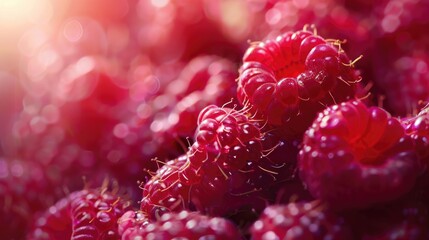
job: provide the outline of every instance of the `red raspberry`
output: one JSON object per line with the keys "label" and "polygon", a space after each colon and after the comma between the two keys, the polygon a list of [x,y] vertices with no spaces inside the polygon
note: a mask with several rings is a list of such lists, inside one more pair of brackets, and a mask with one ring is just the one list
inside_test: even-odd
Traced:
{"label": "red raspberry", "polygon": [[[261,147],[256,140],[260,140],[261,136],[260,129],[254,124],[251,121],[245,113],[229,108],[221,108],[214,105],[210,105],[203,109],[198,116],[198,127],[195,133],[195,142],[191,150],[191,154],[195,154],[199,151],[206,151],[207,153],[216,154],[229,153],[233,157],[240,153],[244,153],[247,151],[260,151]],[[219,163],[220,166],[232,168],[236,165],[245,165],[245,163],[239,162],[246,158],[239,158],[228,165],[228,163]],[[193,163],[195,168],[198,168],[201,163]]]}
{"label": "red raspberry", "polygon": [[313,202],[303,203],[290,203],[287,205],[278,205],[268,206],[263,212],[258,220],[253,225],[251,229],[251,235],[253,240],[272,239],[286,239],[297,240],[312,239],[316,240],[329,239],[352,239],[351,231],[346,224],[343,218],[340,217],[331,212],[317,201]]}
{"label": "red raspberry", "polygon": [[424,240],[429,239],[429,232],[427,227],[429,223],[428,212],[427,207],[420,203],[408,198],[380,205],[366,210],[353,213],[347,216],[347,220],[352,224],[354,232],[358,239],[369,240],[406,240],[410,239],[417,240]]}
{"label": "red raspberry", "polygon": [[135,111],[134,115],[115,125],[112,132],[106,134],[101,140],[100,153],[101,157],[111,168],[114,176],[122,181],[133,182],[142,179],[142,169],[156,171],[155,162],[149,160],[156,158],[164,163],[168,159],[176,158],[184,153],[184,148],[179,143],[186,142],[185,138],[189,137],[196,131],[198,114],[204,107],[210,104],[223,104],[231,100],[236,94],[235,80],[237,76],[235,64],[226,59],[215,56],[204,55],[193,59],[187,65],[186,64],[180,74],[173,70],[174,80],[166,82],[166,73],[156,76],[150,76],[159,84],[153,89],[160,88],[159,92],[151,93],[143,81],[142,85],[148,93],[144,93]]}
{"label": "red raspberry", "polygon": [[[196,212],[182,211],[178,213],[167,213],[161,216],[157,221],[143,224],[144,225],[137,224],[134,226],[124,229],[122,236],[122,240],[145,239],[174,239],[178,238],[189,239],[216,239],[220,240],[225,239],[241,239],[241,235],[235,225],[225,219],[217,217],[214,218],[202,215]],[[128,212],[119,220],[120,224],[124,220],[129,220]],[[135,221],[139,222],[142,220],[137,220]]]}
{"label": "red raspberry", "polygon": [[288,32],[278,37],[274,40],[269,40],[254,45],[249,48],[243,58],[243,65],[240,70],[240,75],[238,83],[238,99],[242,104],[251,106],[252,111],[259,113],[272,125],[285,127],[285,135],[289,137],[299,137],[311,123],[317,112],[323,109],[323,105],[329,105],[347,100],[355,95],[355,83],[360,80],[355,71],[351,62],[343,51],[339,48],[340,44],[338,42],[326,40],[314,33],[305,31]]}
{"label": "red raspberry", "polygon": [[32,218],[36,212],[47,208],[62,195],[62,181],[60,175],[56,169],[52,167],[48,168],[44,167],[37,162],[25,161],[14,159],[5,159],[0,156],[0,223],[7,227],[0,228],[0,236],[5,239],[23,239],[26,230]]}
{"label": "red raspberry", "polygon": [[100,189],[87,189],[72,193],[59,201],[51,207],[35,221],[32,231],[28,234],[28,239],[112,239],[119,239],[118,230],[118,220],[129,207],[129,202],[122,199],[113,192],[107,192],[105,188]]}
{"label": "red raspberry", "polygon": [[309,201],[314,199],[305,188],[297,173],[297,160],[299,149],[300,141],[294,140],[286,140],[282,139],[281,133],[272,129],[264,133],[261,140],[264,151],[265,150],[264,157],[258,162],[258,166],[273,172],[272,178],[265,179],[266,181],[261,184],[267,191],[269,193],[267,199],[271,202],[277,204],[289,203],[291,200],[296,201]]}
{"label": "red raspberry", "polygon": [[419,105],[420,101],[429,101],[429,58],[415,57],[401,57],[391,64],[391,67],[385,66],[389,69],[384,78],[383,81],[379,81],[386,93],[386,99],[388,107],[397,115],[406,116],[412,114],[417,111],[420,107]]}
{"label": "red raspberry", "polygon": [[405,134],[404,129],[396,118],[393,118],[381,108],[375,107],[369,108],[359,101],[348,101],[328,108],[318,115],[312,126],[308,130],[305,135],[302,148],[299,154],[299,169],[301,177],[314,197],[321,199],[329,203],[334,208],[362,208],[367,207],[375,203],[388,201],[400,197],[409,191],[414,185],[419,172],[420,165],[414,152],[412,142]]}
{"label": "red raspberry", "polygon": [[[189,203],[189,196],[190,187],[181,183],[178,169],[185,165],[186,161],[186,156],[184,156],[167,162],[167,163],[157,170],[156,175],[151,178],[143,187],[143,198],[141,201],[141,209],[143,213],[147,214],[150,218],[154,219],[159,216],[168,211],[179,211],[187,208],[185,204]],[[184,200],[182,196],[187,197]]]}
{"label": "red raspberry", "polygon": [[170,99],[173,103],[164,104],[170,108],[164,109],[155,114],[153,122],[151,124],[151,129],[155,134],[168,135],[175,137],[188,137],[194,134],[197,123],[197,118],[200,111],[209,104],[220,105],[230,102],[231,106],[235,103],[230,101],[236,96],[236,85],[235,81],[238,74],[234,63],[226,59],[215,56],[206,55],[194,58],[184,67],[177,79],[168,84],[164,94],[158,97],[158,99]]}
{"label": "red raspberry", "polygon": [[[65,129],[57,123],[59,115],[58,108],[51,104],[44,105],[32,104],[19,114],[19,118],[15,121],[13,131],[13,138],[15,142],[13,149],[8,149],[13,151],[12,156],[18,156],[26,161],[34,161],[49,169],[54,168],[66,177],[76,177],[80,180],[82,175],[88,174],[99,164],[94,153],[90,151],[82,149],[80,145],[71,140],[66,129]],[[76,176],[76,171],[80,172],[81,176]]]}
{"label": "red raspberry", "polygon": [[[166,212],[177,212],[181,210],[197,210],[205,214],[213,216],[230,216],[245,211],[252,211],[257,212],[263,209],[266,203],[265,197],[271,195],[265,192],[273,189],[265,189],[263,184],[272,184],[274,178],[270,174],[253,164],[248,167],[240,169],[226,169],[220,170],[216,163],[211,162],[219,160],[210,155],[204,160],[208,161],[201,170],[196,172],[190,165],[191,159],[185,155],[169,162],[158,170],[156,175],[149,181],[145,185],[143,191],[143,197],[140,209],[152,219],[154,219]],[[220,156],[220,159],[225,158],[225,156]]]}
{"label": "red raspberry", "polygon": [[262,152],[260,139],[261,135],[259,128],[253,124],[243,112],[232,109],[209,106],[200,112],[198,119],[199,125],[195,135],[196,142],[190,148],[187,154],[182,156],[160,168],[157,173],[144,187],[141,209],[150,216],[157,215],[159,211],[176,211],[184,209],[197,210],[210,215],[222,216],[226,214],[232,214],[243,208],[249,209],[262,207],[265,201],[258,197],[265,184],[273,181],[272,172],[264,168],[261,164]]}

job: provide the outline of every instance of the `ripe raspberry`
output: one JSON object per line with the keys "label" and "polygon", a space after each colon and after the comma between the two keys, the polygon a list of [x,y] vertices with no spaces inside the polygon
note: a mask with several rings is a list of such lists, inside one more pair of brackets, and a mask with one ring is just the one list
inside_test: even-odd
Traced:
{"label": "ripe raspberry", "polygon": [[317,201],[313,202],[303,203],[290,203],[287,205],[278,205],[268,206],[263,212],[258,220],[253,225],[251,229],[251,235],[253,240],[266,239],[323,239],[351,239],[352,237],[351,232],[343,218],[340,217],[331,212]]}
{"label": "ripe raspberry", "polygon": [[305,31],[288,32],[278,37],[274,40],[269,40],[254,45],[249,48],[243,58],[243,65],[240,70],[240,75],[238,83],[238,99],[242,104],[251,106],[252,111],[260,114],[273,126],[283,126],[286,137],[299,137],[311,123],[317,112],[323,109],[323,105],[330,105],[347,100],[355,95],[355,83],[360,80],[351,62],[345,53],[339,48],[340,43],[327,40],[311,32]]}
{"label": "ripe raspberry", "polygon": [[406,136],[404,130],[399,121],[380,108],[374,107],[369,108],[359,101],[349,101],[326,109],[320,114],[305,134],[302,148],[299,154],[299,169],[301,177],[314,197],[321,199],[336,208],[362,208],[367,207],[375,203],[388,201],[400,197],[409,191],[414,185],[419,172],[420,165],[414,152],[411,139]]}
{"label": "ripe raspberry", "polygon": [[25,161],[17,159],[7,159],[0,157],[0,224],[7,227],[0,228],[0,236],[5,239],[23,239],[25,232],[32,218],[37,211],[41,211],[45,209],[49,206],[61,196],[62,188],[62,181],[59,173],[52,167],[48,168],[44,167],[37,162]]}
{"label": "ripe raspberry", "polygon": [[[178,238],[189,239],[241,239],[241,235],[235,225],[225,219],[217,217],[213,218],[194,212],[182,211],[178,213],[167,213],[163,215],[156,221],[139,226],[139,225],[128,228],[123,232],[122,237],[123,240],[142,239],[174,239]],[[129,219],[129,216],[125,216],[119,220],[120,225],[123,218]]]}
{"label": "ripe raspberry", "polygon": [[[246,151],[253,151],[257,152],[261,150],[260,143],[254,141],[260,140],[261,136],[260,130],[256,125],[252,123],[248,116],[244,113],[230,108],[221,108],[214,105],[210,105],[203,109],[198,116],[198,127],[195,133],[195,142],[192,148],[191,154],[193,154],[197,151],[207,151],[208,153],[215,154],[230,153],[232,157],[240,153],[245,154]],[[219,163],[220,166],[224,165],[224,167],[235,167],[231,164],[245,165],[246,164],[238,161],[243,161],[243,158],[239,158],[230,164],[226,163]],[[198,168],[201,163],[194,163],[194,167]]]}
{"label": "ripe raspberry", "polygon": [[[268,184],[273,185],[274,176],[252,164],[248,167],[236,170],[232,169],[228,169],[220,170],[216,163],[206,164],[204,166],[205,171],[201,170],[197,172],[190,167],[190,158],[185,155],[169,162],[158,170],[156,175],[148,182],[145,185],[143,189],[143,198],[141,204],[141,209],[150,219],[154,219],[166,212],[177,212],[181,210],[195,210],[213,216],[230,216],[247,212],[257,212],[261,211],[272,194],[272,188],[263,188]],[[215,161],[212,156],[205,161]],[[245,220],[240,219],[241,223]],[[219,158],[226,158],[222,156]]]}
{"label": "ripe raspberry", "polygon": [[[206,55],[194,58],[184,67],[178,78],[167,85],[165,93],[158,98],[169,99],[174,103],[164,104],[170,107],[155,114],[153,122],[151,124],[151,129],[155,134],[168,135],[175,137],[188,137],[194,134],[197,124],[197,118],[200,111],[205,107],[212,104],[219,105],[229,102],[236,96],[236,85],[235,80],[237,77],[237,71],[234,63],[226,59],[215,56]],[[231,101],[231,106],[235,103]]]}
{"label": "ripe raspberry", "polygon": [[195,135],[196,142],[192,145],[187,153],[175,160],[169,162],[158,170],[157,174],[144,186],[141,210],[151,216],[160,215],[159,211],[178,211],[184,209],[196,210],[209,215],[222,216],[234,213],[243,209],[261,208],[265,204],[263,199],[259,197],[265,183],[271,183],[273,179],[272,172],[266,169],[260,164],[262,153],[260,138],[261,134],[258,127],[252,123],[244,113],[233,109],[216,107],[212,105],[202,110],[198,118],[199,125]]}
{"label": "ripe raspberry", "polygon": [[[165,212],[172,211],[178,211],[186,209],[186,205],[189,201],[188,197],[189,193],[190,187],[181,183],[179,179],[180,177],[178,169],[185,165],[186,161],[186,156],[184,156],[167,162],[167,163],[157,170],[156,175],[151,178],[143,187],[143,198],[141,201],[141,211],[153,219],[161,215]],[[184,195],[187,199],[182,199]]]}
{"label": "ripe raspberry", "polygon": [[376,206],[372,208],[350,214],[351,215],[346,216],[349,223],[351,223],[357,239],[370,240],[406,240],[410,239],[417,240],[423,240],[428,239],[429,235],[428,227],[429,221],[427,207],[421,203],[409,198],[400,199],[400,200]]}
{"label": "ripe raspberry", "polygon": [[[107,70],[103,69],[97,61],[102,61],[97,59],[84,58],[68,68],[62,75],[57,88],[57,97],[61,103],[55,104],[58,108],[59,117],[58,122],[70,135],[69,137],[83,148],[89,150],[96,150],[99,144],[99,140],[105,132],[111,131],[113,127],[125,114],[126,105],[129,97],[128,90],[120,86],[113,77],[108,75]],[[82,73],[77,72],[76,68],[79,68],[82,63],[93,67]]]}
{"label": "ripe raspberry", "polygon": [[[185,147],[179,145],[195,132],[198,114],[204,107],[210,104],[223,104],[229,101],[236,95],[235,80],[237,76],[235,64],[226,59],[215,56],[204,55],[195,58],[185,65],[180,73],[173,71],[174,79],[168,82],[160,78],[167,78],[165,73],[160,76],[152,76],[153,79],[159,79],[157,87],[161,89],[155,94],[145,94],[136,108],[134,115],[125,119],[113,127],[113,132],[106,134],[101,140],[100,153],[101,157],[111,168],[114,176],[120,180],[134,183],[138,180],[142,181],[142,169],[156,171],[155,161],[150,161],[155,157],[160,161],[164,162],[182,155]],[[143,83],[144,91],[147,85]]]}
{"label": "ripe raspberry", "polygon": [[429,58],[413,57],[409,57],[402,57],[393,62],[389,68],[388,72],[380,83],[383,84],[383,89],[386,94],[387,105],[396,115],[405,116],[412,114],[419,108],[419,101],[429,101]]}
{"label": "ripe raspberry", "polygon": [[52,206],[36,220],[32,229],[28,236],[28,239],[112,239],[119,239],[117,221],[129,208],[129,202],[122,199],[113,192],[107,192],[105,188],[101,189],[87,189],[72,193],[62,199]]}
{"label": "ripe raspberry", "polygon": [[[13,133],[13,138],[15,142],[13,149],[8,149],[13,152],[11,156],[18,156],[26,161],[34,161],[49,169],[54,168],[66,177],[72,177],[80,181],[82,176],[91,172],[99,164],[94,153],[90,151],[82,149],[80,145],[70,139],[66,130],[59,125],[57,121],[59,116],[58,109],[52,104],[38,106],[35,103],[20,113],[19,117],[14,124]],[[81,175],[77,177],[76,172],[79,172]]]}
{"label": "ripe raspberry", "polygon": [[289,203],[291,200],[296,201],[310,201],[314,199],[304,187],[301,180],[299,178],[297,168],[297,163],[300,141],[296,140],[286,140],[282,139],[281,133],[272,129],[263,134],[261,141],[263,148],[266,152],[264,153],[265,157],[261,159],[258,164],[259,167],[273,172],[272,178],[265,179],[266,181],[261,184],[265,189],[269,189],[267,197],[268,201],[274,204],[282,204]]}

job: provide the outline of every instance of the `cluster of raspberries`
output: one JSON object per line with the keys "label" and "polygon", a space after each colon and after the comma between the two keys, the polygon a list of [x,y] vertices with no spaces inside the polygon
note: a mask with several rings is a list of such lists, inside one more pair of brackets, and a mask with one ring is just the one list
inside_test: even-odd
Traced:
{"label": "cluster of raspberries", "polygon": [[[77,18],[65,21],[64,32],[73,24],[81,24],[83,33],[78,40],[47,35],[44,43],[35,44],[22,65],[28,70],[18,87],[9,81],[14,77],[0,75],[0,85],[16,87],[22,107],[0,106],[0,113],[4,113],[0,129],[0,234],[4,239],[141,240],[195,239],[310,240],[429,240],[429,40],[421,31],[429,28],[429,19],[421,9],[429,10],[429,3],[422,1],[392,0],[379,3],[310,0],[302,3],[287,0],[254,2],[244,0],[212,2],[198,1],[185,7],[179,0],[128,3],[129,12],[135,7],[137,11],[119,22],[129,30],[127,41],[118,38],[120,27],[114,32],[105,21]],[[247,25],[227,21],[222,13],[230,8],[248,21]],[[103,51],[103,45],[93,45],[104,33],[108,45],[121,47],[122,51]],[[331,7],[332,13],[316,13],[315,6]],[[285,23],[292,13],[297,14],[293,27]],[[170,21],[156,22],[168,12]],[[0,90],[0,100],[9,94]],[[62,63],[45,59],[62,59]],[[232,23],[238,32],[231,31]],[[162,36],[170,36],[165,43]],[[143,53],[132,53],[137,48]]]}

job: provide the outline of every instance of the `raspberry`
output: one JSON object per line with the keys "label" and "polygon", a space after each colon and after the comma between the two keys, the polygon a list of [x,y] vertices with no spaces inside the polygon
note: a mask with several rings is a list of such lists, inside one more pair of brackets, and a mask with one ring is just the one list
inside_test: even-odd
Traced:
{"label": "raspberry", "polygon": [[113,192],[108,192],[104,187],[100,189],[87,189],[71,193],[66,197],[60,200],[52,206],[35,221],[33,228],[27,239],[62,239],[66,238],[75,239],[118,239],[119,237],[117,230],[118,226],[117,221],[129,208],[129,202],[122,199]]}
{"label": "raspberry", "polygon": [[[85,149],[89,150],[93,150],[97,149],[99,140],[105,132],[111,131],[114,125],[123,117],[128,98],[128,91],[120,86],[113,77],[108,75],[105,69],[100,69],[102,64],[97,62],[102,60],[85,57],[64,71],[60,83],[57,87],[57,97],[61,102],[57,104],[60,117],[58,123],[70,133],[70,138]],[[88,69],[88,72],[80,73],[74,68],[79,68],[81,64],[94,65],[92,69]]]}
{"label": "raspberry", "polygon": [[[238,170],[220,170],[216,164],[205,164],[203,170],[197,172],[190,167],[190,159],[185,155],[169,162],[158,170],[157,174],[148,182],[144,185],[141,210],[149,216],[149,218],[154,219],[166,212],[177,212],[181,210],[197,210],[205,214],[213,216],[231,216],[243,212],[250,211],[257,212],[265,206],[266,201],[263,197],[270,194],[264,192],[269,190],[262,187],[267,183],[272,184],[273,177],[265,171],[254,166],[252,166]],[[213,157],[209,157],[205,161],[214,161]]]}
{"label": "raspberry", "polygon": [[300,141],[294,140],[286,140],[282,139],[282,133],[271,129],[263,134],[261,141],[263,148],[266,152],[264,158],[260,159],[258,166],[273,172],[272,178],[267,178],[265,182],[261,183],[267,191],[268,194],[267,199],[271,202],[277,204],[288,203],[292,200],[297,201],[301,201],[305,200],[309,201],[314,199],[304,187],[297,173],[297,158],[299,150]]}
{"label": "raspberry", "polygon": [[352,239],[351,231],[346,224],[344,219],[331,212],[317,201],[313,202],[301,203],[290,203],[287,205],[276,205],[268,206],[263,212],[258,220],[253,225],[251,229],[251,235],[253,240],[266,239],[345,239]]}
{"label": "raspberry", "polygon": [[329,105],[347,100],[355,94],[355,83],[360,80],[353,68],[353,64],[339,47],[340,43],[327,40],[311,32],[305,31],[288,32],[278,37],[274,40],[269,40],[250,46],[243,58],[243,65],[240,70],[240,75],[238,83],[238,99],[242,104],[251,106],[252,111],[259,113],[273,126],[282,126],[285,130],[285,137],[299,137],[311,123],[317,112],[323,109],[323,105]]}
{"label": "raspberry", "polygon": [[222,108],[211,105],[202,110],[198,118],[199,125],[195,134],[196,142],[192,145],[187,153],[175,160],[169,162],[158,170],[157,174],[144,186],[141,209],[150,216],[160,215],[159,211],[178,211],[184,209],[197,210],[210,215],[221,216],[233,214],[243,208],[250,209],[257,209],[264,205],[264,200],[259,197],[265,183],[271,183],[273,179],[272,172],[263,168],[261,164],[262,152],[260,139],[261,135],[258,127],[251,122],[243,112],[227,108]]}
{"label": "raspberry", "polygon": [[7,159],[0,157],[0,197],[0,223],[7,227],[0,228],[0,235],[5,239],[23,239],[26,230],[32,218],[36,212],[46,209],[51,204],[60,196],[62,191],[60,174],[53,168],[46,168],[36,162],[26,161],[15,159]]}
{"label": "raspberry", "polygon": [[385,84],[384,90],[386,91],[386,100],[389,108],[396,114],[402,116],[406,116],[415,112],[419,107],[419,101],[429,101],[429,79],[428,75],[429,71],[429,58],[413,57],[407,57],[403,56],[391,64],[391,67],[383,80]]}
{"label": "raspberry", "polygon": [[[106,134],[101,140],[100,153],[101,157],[111,168],[114,176],[120,180],[134,183],[138,180],[142,180],[142,169],[156,171],[156,166],[151,159],[156,158],[164,163],[168,159],[176,158],[184,152],[184,147],[178,145],[194,133],[197,126],[198,113],[206,106],[210,104],[224,104],[236,95],[235,80],[237,76],[235,64],[227,59],[215,56],[204,55],[195,58],[185,65],[180,74],[173,70],[174,80],[168,81],[163,80],[165,73],[158,76],[151,76],[158,84],[153,89],[162,88],[151,96],[149,89],[142,89],[147,91],[136,108],[134,116],[128,117],[113,127],[113,132]],[[141,85],[146,86],[147,82]]]}
{"label": "raspberry", "polygon": [[377,206],[347,216],[347,220],[353,224],[354,231],[359,238],[357,239],[370,240],[404,240],[408,239],[421,240],[428,239],[429,235],[429,232],[427,228],[429,221],[427,208],[421,203],[409,198],[401,199],[400,200]]}
{"label": "raspberry", "polygon": [[[153,122],[151,124],[151,129],[155,134],[168,135],[173,135],[173,137],[189,137],[194,133],[197,125],[197,118],[200,111],[209,104],[220,105],[229,102],[236,96],[236,87],[235,80],[237,77],[236,67],[234,63],[226,59],[215,56],[206,55],[194,58],[184,67],[177,79],[168,84],[164,94],[159,97],[169,99],[178,103],[172,104],[167,104],[171,107],[155,114]],[[235,104],[231,101],[231,105]]]}
{"label": "raspberry", "polygon": [[[48,169],[55,169],[66,178],[72,178],[80,180],[82,176],[91,172],[99,163],[94,153],[84,149],[78,144],[70,139],[66,130],[56,122],[58,115],[58,110],[53,104],[41,105],[35,104],[27,107],[29,108],[20,113],[19,118],[15,121],[13,130],[13,138],[15,141],[12,156],[17,156],[27,161],[33,161],[37,162]],[[75,172],[80,172],[81,175],[77,176]]]}
{"label": "raspberry", "polygon": [[[144,186],[143,191],[143,198],[141,202],[141,211],[153,219],[167,211],[179,211],[187,208],[184,204],[189,202],[188,196],[189,190],[189,186],[180,183],[180,177],[178,169],[185,165],[186,161],[186,156],[184,156],[167,162],[167,163],[157,170],[156,175],[151,178]],[[184,195],[186,199],[181,198]]]}
{"label": "raspberry", "polygon": [[[217,217],[214,218],[202,215],[196,212],[182,211],[178,213],[167,213],[161,216],[157,221],[135,226],[125,229],[122,235],[122,239],[126,240],[137,239],[173,239],[177,238],[190,239],[241,239],[241,235],[235,225],[225,219]],[[120,219],[120,225],[123,218],[129,219],[129,216],[125,216]]]}
{"label": "raspberry", "polygon": [[[424,159],[429,160],[429,106],[420,111],[420,113],[413,117],[401,119],[403,124],[406,129],[406,133],[411,136],[411,137],[415,142],[417,152],[420,158]],[[425,162],[428,166],[429,162]]]}
{"label": "raspberry", "polygon": [[[247,151],[256,151],[260,150],[260,145],[258,148],[258,143],[253,141],[260,139],[261,135],[260,131],[256,125],[252,124],[249,118],[243,112],[228,108],[221,108],[214,105],[210,105],[203,109],[198,116],[198,127],[195,133],[195,141],[193,151],[192,153],[197,153],[194,151],[206,151],[213,154],[230,153],[232,158],[237,154],[246,152]],[[225,162],[225,167],[234,167],[226,164]],[[244,158],[241,158],[236,161],[240,161]],[[223,165],[223,162],[218,165]],[[201,167],[197,165],[194,167]],[[251,147],[247,145],[253,145]],[[234,148],[236,146],[239,148]]]}
{"label": "raspberry", "polygon": [[392,117],[382,109],[377,107],[367,107],[359,101],[349,101],[328,108],[320,113],[305,135],[302,148],[299,154],[299,169],[301,177],[314,197],[321,199],[329,203],[334,208],[364,208],[376,203],[388,201],[400,197],[409,191],[414,185],[419,172],[420,165],[413,150],[413,145],[410,138],[406,136],[405,132],[398,119]]}

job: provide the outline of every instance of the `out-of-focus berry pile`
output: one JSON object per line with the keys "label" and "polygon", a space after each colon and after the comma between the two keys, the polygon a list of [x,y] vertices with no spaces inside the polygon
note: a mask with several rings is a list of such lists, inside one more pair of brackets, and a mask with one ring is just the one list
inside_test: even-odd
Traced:
{"label": "out-of-focus berry pile", "polygon": [[429,0],[346,1],[342,0],[116,0],[79,0],[63,5],[52,1],[54,19],[30,26],[17,43],[20,53],[14,69],[0,69],[0,233],[1,239],[221,239],[350,239],[429,240],[429,33]]}

